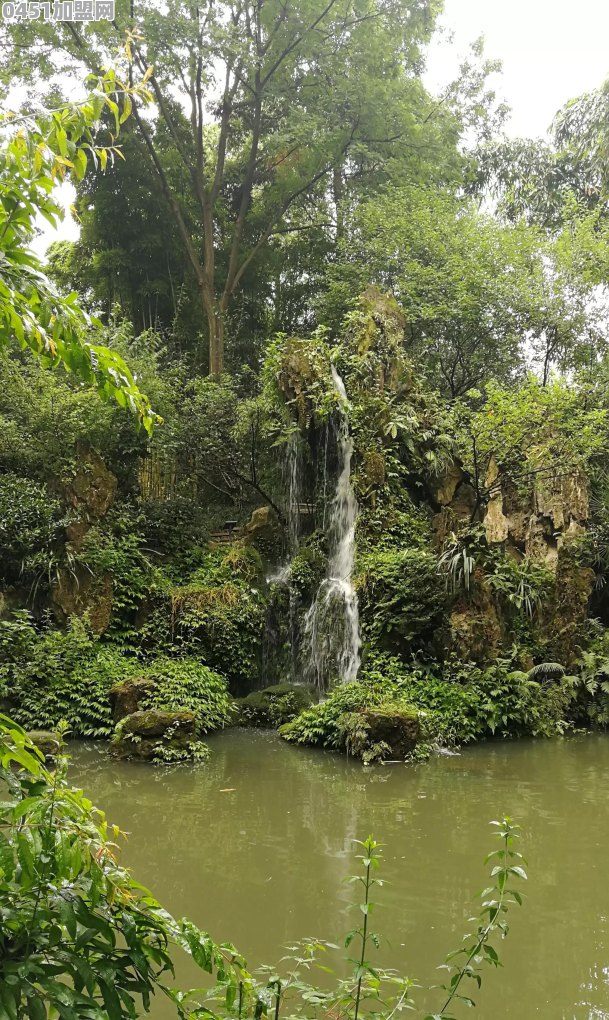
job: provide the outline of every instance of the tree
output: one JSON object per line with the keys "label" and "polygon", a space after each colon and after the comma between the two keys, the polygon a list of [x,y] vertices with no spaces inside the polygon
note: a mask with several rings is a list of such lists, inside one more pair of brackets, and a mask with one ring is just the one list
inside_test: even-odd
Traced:
{"label": "tree", "polygon": [[[155,68],[149,79],[159,120],[153,124],[135,101],[132,112],[193,271],[208,328],[210,372],[221,373],[224,363],[224,337],[229,310],[249,268],[273,239],[289,232],[315,230],[320,221],[339,232],[342,189],[350,176],[376,172],[389,160],[435,137],[434,108],[418,77],[422,47],[431,34],[438,5],[431,0],[301,0],[230,0],[219,5],[209,1],[196,6],[172,0],[163,11],[148,0],[138,5],[136,30],[126,3],[120,3],[115,26],[44,25],[42,34],[25,23],[12,28],[14,46],[38,45],[38,54],[51,43],[55,59],[60,51],[96,70],[125,30],[132,30],[129,45],[135,69]],[[160,126],[173,143],[174,160],[161,145]]]}
{"label": "tree", "polygon": [[122,88],[111,70],[97,81],[89,97],[80,104],[61,107],[42,117],[4,115],[0,120],[0,346],[16,342],[22,347],[29,347],[49,368],[61,364],[84,382],[95,385],[103,397],[112,398],[135,413],[149,432],[155,418],[123,360],[109,348],[91,342],[91,321],[78,305],[76,293],[62,297],[46,276],[39,258],[28,246],[35,232],[36,218],[41,215],[55,227],[62,212],[52,194],[55,184],[69,173],[78,178],[84,175],[88,154],[103,165],[118,152],[115,147],[96,147],[92,128],[105,105],[115,113],[117,129],[119,122],[116,94]]}
{"label": "tree", "polygon": [[474,490],[476,499],[472,519],[479,519],[489,500],[507,486],[531,492],[531,483],[538,479],[542,482],[585,471],[592,460],[606,454],[608,414],[606,409],[592,399],[593,389],[590,385],[570,386],[558,378],[544,387],[533,375],[517,388],[505,388],[491,383],[487,388],[486,399],[475,406],[458,401],[453,410],[454,431],[463,465]]}
{"label": "tree", "polygon": [[563,224],[565,211],[577,207],[580,213],[596,213],[597,219],[606,218],[609,206],[609,78],[599,88],[568,101],[556,114],[550,129],[551,141],[500,138],[485,141],[477,153],[477,165],[468,188],[475,194],[488,192],[497,200],[500,213],[512,221],[522,217],[552,232],[560,230]]}

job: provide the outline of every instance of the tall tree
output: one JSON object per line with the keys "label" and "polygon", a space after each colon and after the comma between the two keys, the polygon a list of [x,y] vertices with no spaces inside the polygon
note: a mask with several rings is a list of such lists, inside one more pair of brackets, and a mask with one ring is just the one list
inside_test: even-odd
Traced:
{"label": "tall tree", "polygon": [[[135,101],[132,112],[194,274],[209,334],[209,368],[215,375],[223,370],[227,314],[249,268],[273,238],[290,231],[316,229],[321,217],[340,233],[340,192],[348,176],[374,170],[408,148],[424,146],[433,125],[434,107],[420,82],[422,48],[430,36],[439,4],[436,0],[250,0],[206,0],[198,5],[171,0],[160,10],[152,0],[142,0],[135,7],[135,20],[127,0],[119,0],[115,24],[39,26],[17,25],[12,30],[22,72],[27,69],[27,44],[41,70],[50,46],[56,71],[60,49],[73,62],[75,57],[92,70],[104,65],[108,52],[126,32],[130,33],[129,51],[139,72],[154,68],[148,80],[156,103],[156,125]],[[159,142],[160,123],[172,139],[176,159],[169,159]]]}

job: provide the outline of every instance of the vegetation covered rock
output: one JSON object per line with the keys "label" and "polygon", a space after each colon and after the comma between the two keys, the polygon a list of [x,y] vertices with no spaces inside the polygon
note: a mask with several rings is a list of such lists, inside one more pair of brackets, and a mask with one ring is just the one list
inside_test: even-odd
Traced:
{"label": "vegetation covered rock", "polygon": [[31,730],[27,732],[27,737],[32,743],[42,754],[46,760],[51,760],[57,756],[61,749],[62,745],[62,738],[58,732],[42,730]]}
{"label": "vegetation covered rock", "polygon": [[344,751],[369,762],[394,756],[405,757],[416,747],[420,732],[417,709],[409,703],[398,688],[387,683],[375,684],[364,682],[356,682],[339,686],[332,691],[326,700],[305,710],[297,717],[280,728],[281,736],[290,742],[306,744]]}
{"label": "vegetation covered rock", "polygon": [[207,758],[208,750],[197,738],[198,730],[196,714],[191,711],[166,711],[155,709],[149,709],[135,712],[123,718],[116,728],[110,747],[111,753],[119,759],[131,758],[144,761],[170,763],[184,761],[201,761]]}
{"label": "vegetation covered rock", "polygon": [[122,681],[111,689],[109,695],[114,721],[118,722],[127,716],[138,711],[141,704],[152,696],[155,686],[155,682],[151,677],[143,676],[134,676]]}
{"label": "vegetation covered rock", "polygon": [[311,692],[306,686],[287,683],[282,683],[265,688],[259,691],[254,691],[245,697],[235,702],[235,720],[240,726],[279,728],[279,726],[292,720],[313,702],[313,697]]}

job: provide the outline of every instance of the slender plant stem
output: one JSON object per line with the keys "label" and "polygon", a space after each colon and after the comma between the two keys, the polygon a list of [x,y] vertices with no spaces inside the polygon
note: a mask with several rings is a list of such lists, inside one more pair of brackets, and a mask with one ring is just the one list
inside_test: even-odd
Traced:
{"label": "slender plant stem", "polygon": [[[366,867],[365,884],[365,907],[364,922],[361,934],[362,939],[362,943],[359,967],[359,973],[356,992],[355,1005],[354,1020],[358,1020],[359,1009],[361,998],[362,976],[362,970],[365,958],[367,943],[368,915],[370,880],[371,866],[370,857],[367,858],[369,862]],[[368,854],[372,851],[368,847]]]}
{"label": "slender plant stem", "polygon": [[[467,957],[465,962],[460,971],[458,979],[452,988],[440,1012],[442,1017],[455,997],[462,981],[468,972],[470,963],[479,952],[488,939],[495,926],[495,922],[500,913],[506,894],[506,884],[504,883],[503,888],[498,887],[499,894],[496,906],[491,913],[488,924],[485,927]],[[503,834],[504,846],[505,862],[507,859],[509,832]]]}

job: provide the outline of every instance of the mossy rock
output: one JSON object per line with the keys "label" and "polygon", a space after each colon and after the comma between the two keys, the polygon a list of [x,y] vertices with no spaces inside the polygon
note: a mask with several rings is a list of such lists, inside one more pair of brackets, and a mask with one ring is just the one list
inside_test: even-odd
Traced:
{"label": "mossy rock", "polygon": [[403,706],[397,707],[389,705],[366,709],[361,713],[369,732],[369,740],[371,745],[384,744],[388,746],[392,755],[398,758],[404,757],[415,748],[420,738],[420,724],[417,710],[409,706]]}
{"label": "mossy rock", "polygon": [[149,677],[143,676],[135,676],[128,678],[114,686],[109,693],[110,702],[112,707],[114,721],[118,722],[128,716],[138,712],[142,704],[151,694],[155,687],[155,681]]}
{"label": "mossy rock", "polygon": [[236,702],[236,724],[244,726],[257,727],[276,728],[285,723],[290,721],[311,705],[314,700],[310,690],[306,686],[287,683],[283,683],[267,687],[260,691],[255,691]]}
{"label": "mossy rock", "polygon": [[132,758],[147,761],[161,760],[169,758],[189,758],[189,748],[197,743],[196,714],[191,711],[175,711],[148,710],[134,712],[121,720],[117,725],[110,749],[111,754],[121,759]]}
{"label": "mossy rock", "polygon": [[36,747],[44,756],[46,761],[52,761],[60,751],[62,742],[59,734],[53,731],[39,730],[32,730],[27,732],[28,737]]}
{"label": "mossy rock", "polygon": [[362,759],[365,764],[391,759],[404,759],[415,749],[420,737],[420,727],[418,711],[412,706],[403,704],[389,704],[370,707],[363,707],[343,713],[335,722],[340,738],[339,744],[348,754]]}

